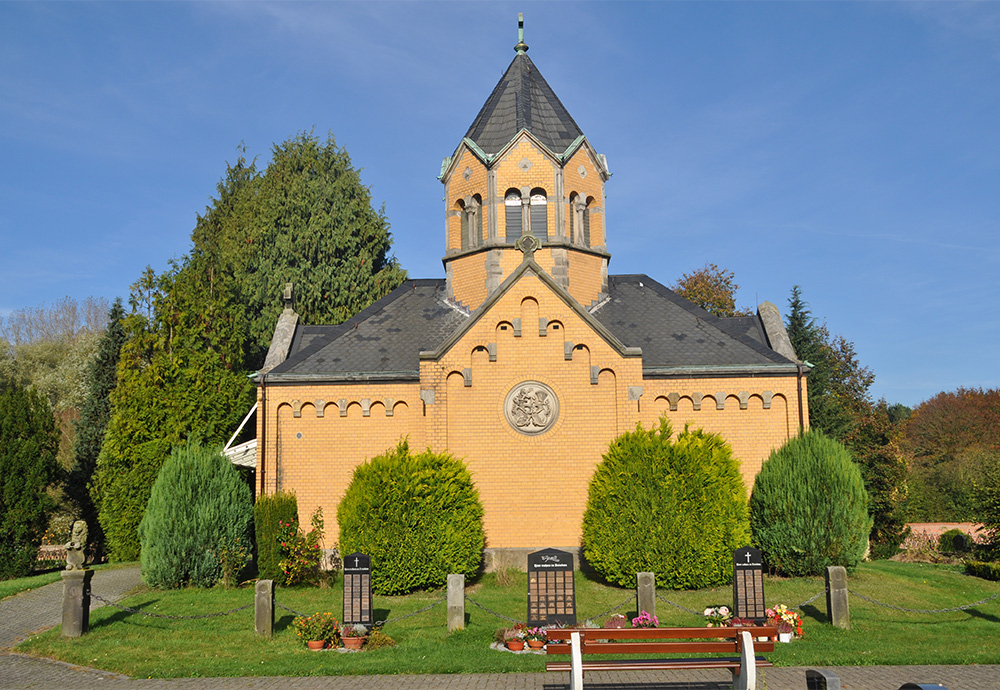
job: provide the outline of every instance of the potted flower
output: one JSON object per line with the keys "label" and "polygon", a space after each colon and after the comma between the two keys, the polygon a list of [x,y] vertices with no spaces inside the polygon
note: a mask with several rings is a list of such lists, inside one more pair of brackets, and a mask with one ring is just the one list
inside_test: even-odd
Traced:
{"label": "potted flower", "polygon": [[778,641],[783,642],[791,642],[793,636],[798,637],[802,637],[802,623],[801,618],[797,612],[791,611],[785,604],[780,604],[771,609],[767,609],[766,612],[768,624],[777,627],[779,631]]}
{"label": "potted flower", "polygon": [[534,628],[529,628],[524,631],[524,639],[530,649],[542,649],[546,642],[546,629],[541,627],[532,627]]}
{"label": "potted flower", "polygon": [[507,648],[512,651],[519,651],[523,650],[525,644],[524,637],[524,631],[521,627],[505,628],[503,635],[504,642]]}
{"label": "potted flower", "polygon": [[338,620],[329,612],[318,612],[310,616],[299,616],[294,619],[292,625],[297,630],[297,635],[310,649],[319,650],[338,641],[340,630]]}
{"label": "potted flower", "polygon": [[623,629],[627,627],[628,623],[628,619],[623,614],[615,614],[606,620],[603,627],[609,629]]}
{"label": "potted flower", "polygon": [[361,624],[355,624],[353,625],[346,625],[341,632],[341,639],[346,649],[357,650],[361,649],[367,637],[368,633],[367,627]]}
{"label": "potted flower", "polygon": [[656,616],[652,615],[645,611],[641,611],[638,617],[632,619],[632,628],[653,628],[658,627],[658,620]]}
{"label": "potted flower", "polygon": [[732,615],[730,609],[724,605],[720,606],[709,607],[704,610],[703,614],[708,620],[707,627],[724,627],[728,626]]}

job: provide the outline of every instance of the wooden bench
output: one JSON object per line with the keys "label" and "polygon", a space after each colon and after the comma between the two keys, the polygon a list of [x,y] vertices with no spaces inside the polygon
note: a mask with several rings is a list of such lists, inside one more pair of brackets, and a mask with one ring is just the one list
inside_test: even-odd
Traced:
{"label": "wooden bench", "polygon": [[[547,630],[546,654],[570,654],[570,660],[547,662],[546,671],[570,671],[570,690],[582,690],[584,671],[630,670],[727,669],[733,673],[734,689],[739,690],[756,690],[756,668],[773,666],[770,662],[754,653],[774,651],[774,639],[778,632],[776,627],[754,627],[686,628],[645,628],[631,629],[568,628]],[[697,658],[663,658],[584,660],[583,655],[639,655],[656,656],[668,654],[698,655]],[[763,642],[754,642],[755,637],[768,639]],[[726,654],[735,656],[705,656],[712,654]]]}

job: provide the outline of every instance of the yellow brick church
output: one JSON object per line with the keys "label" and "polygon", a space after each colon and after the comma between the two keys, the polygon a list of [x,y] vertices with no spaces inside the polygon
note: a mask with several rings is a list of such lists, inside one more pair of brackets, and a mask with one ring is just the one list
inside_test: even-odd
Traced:
{"label": "yellow brick church", "polygon": [[337,535],[336,509],[357,466],[407,437],[412,448],[448,451],[466,462],[484,505],[488,569],[501,557],[518,564],[526,553],[546,546],[578,551],[589,479],[611,440],[640,423],[648,427],[665,414],[679,431],[687,424],[722,434],[732,446],[749,489],[767,454],[808,425],[804,368],[796,359],[776,306],[765,301],[753,317],[719,318],[690,303],[647,275],[609,275],[610,247],[616,229],[605,224],[606,159],[596,151],[530,59],[522,35],[515,56],[456,149],[440,168],[446,201],[445,278],[411,280],[342,325],[300,325],[289,294],[264,368],[259,372],[255,466],[257,494],[294,490],[304,524],[316,506],[323,506],[328,535]]}

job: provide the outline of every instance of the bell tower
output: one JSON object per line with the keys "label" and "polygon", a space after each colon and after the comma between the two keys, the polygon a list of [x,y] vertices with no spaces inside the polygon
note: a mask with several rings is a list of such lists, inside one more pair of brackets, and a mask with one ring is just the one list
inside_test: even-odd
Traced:
{"label": "bell tower", "polygon": [[523,15],[519,14],[518,44],[514,47],[516,54],[452,156],[443,160],[439,179],[444,183],[446,204],[446,250],[444,258],[449,298],[472,310],[477,309],[522,261],[522,253],[514,244],[524,235],[531,235],[541,243],[532,258],[584,307],[602,299],[607,291],[608,259],[606,235],[604,185],[610,176],[604,155],[598,154],[528,56],[523,30]]}

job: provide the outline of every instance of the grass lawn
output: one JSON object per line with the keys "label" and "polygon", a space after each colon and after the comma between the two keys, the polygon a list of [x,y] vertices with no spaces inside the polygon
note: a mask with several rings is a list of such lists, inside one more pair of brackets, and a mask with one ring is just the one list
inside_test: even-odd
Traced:
{"label": "grass lawn", "polygon": [[[279,607],[273,640],[259,639],[253,631],[253,608],[224,617],[181,621],[154,619],[105,607],[91,613],[91,633],[76,640],[62,640],[55,629],[24,642],[17,650],[140,677],[206,677],[215,676],[526,672],[544,670],[544,656],[498,652],[489,648],[495,629],[508,623],[468,601],[466,630],[449,635],[446,629],[446,605],[442,602],[430,610],[385,626],[385,631],[399,643],[397,647],[349,654],[307,651],[290,626],[293,615]],[[1000,600],[993,600],[974,610],[940,614],[908,613],[877,607],[854,596],[850,597],[852,629],[846,632],[826,624],[824,596],[804,608],[804,637],[767,655],[777,666],[836,665],[1000,663]],[[909,608],[936,609],[974,602],[997,592],[999,584],[963,575],[958,567],[881,561],[862,565],[849,579],[849,589],[877,600]],[[173,615],[194,615],[226,610],[253,602],[252,587],[234,590],[147,591],[129,599],[126,604],[145,611]],[[522,573],[509,576],[511,583],[502,587],[491,574],[467,588],[467,596],[491,610],[519,620],[526,616],[526,576]],[[628,601],[619,611],[630,617],[636,615],[633,591],[607,586],[576,573],[577,605],[581,620]],[[301,612],[342,611],[340,581],[329,589],[305,588],[277,590],[277,603]],[[823,590],[823,578],[765,579],[768,604],[785,603],[793,607]],[[375,597],[376,618],[396,618],[443,599],[443,591],[396,597]],[[731,587],[683,592],[659,591],[661,596],[694,610],[731,602]],[[700,626],[704,620],[659,599],[656,610],[662,626]]]}

